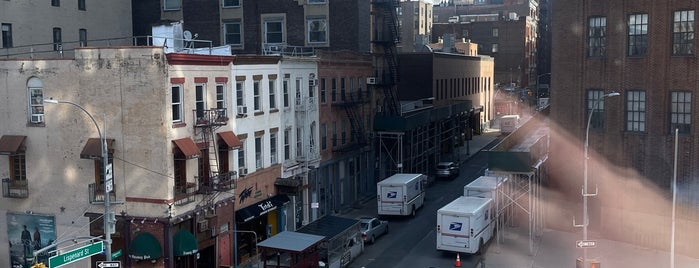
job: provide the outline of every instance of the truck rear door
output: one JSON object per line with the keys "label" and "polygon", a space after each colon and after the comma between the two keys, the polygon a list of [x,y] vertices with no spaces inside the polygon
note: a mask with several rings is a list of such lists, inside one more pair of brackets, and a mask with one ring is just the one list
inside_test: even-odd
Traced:
{"label": "truck rear door", "polygon": [[465,247],[469,247],[469,229],[470,231],[469,217],[463,216],[459,216],[444,214],[440,214],[440,218],[439,222],[441,223],[440,229],[441,235],[439,236],[442,240],[437,242],[446,246]]}
{"label": "truck rear door", "polygon": [[379,209],[382,211],[400,211],[403,206],[403,202],[404,195],[403,188],[398,186],[381,186],[380,207]]}

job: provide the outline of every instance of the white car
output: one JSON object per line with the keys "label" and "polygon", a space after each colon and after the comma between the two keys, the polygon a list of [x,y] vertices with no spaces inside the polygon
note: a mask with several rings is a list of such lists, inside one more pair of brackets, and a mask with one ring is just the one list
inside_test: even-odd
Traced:
{"label": "white car", "polygon": [[376,218],[368,217],[359,217],[361,228],[361,235],[365,243],[369,243],[373,244],[375,242],[376,238],[384,234],[388,233],[388,222],[380,220]]}

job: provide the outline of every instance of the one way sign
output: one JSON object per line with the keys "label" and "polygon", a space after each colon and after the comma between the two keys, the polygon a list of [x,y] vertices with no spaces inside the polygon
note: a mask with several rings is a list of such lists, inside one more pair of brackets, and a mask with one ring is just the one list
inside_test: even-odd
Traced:
{"label": "one way sign", "polygon": [[102,268],[121,268],[121,262],[119,261],[98,261],[96,264],[97,267]]}
{"label": "one way sign", "polygon": [[592,248],[596,247],[596,240],[577,240],[576,242],[576,246],[579,248]]}

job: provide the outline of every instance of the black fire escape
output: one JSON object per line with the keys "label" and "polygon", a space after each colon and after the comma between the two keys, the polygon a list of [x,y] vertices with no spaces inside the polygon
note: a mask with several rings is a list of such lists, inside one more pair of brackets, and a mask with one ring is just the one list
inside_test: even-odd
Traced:
{"label": "black fire escape", "polygon": [[209,195],[223,191],[234,189],[234,178],[237,172],[222,172],[219,168],[219,159],[218,161],[219,147],[216,137],[216,130],[228,123],[229,119],[226,108],[216,108],[211,110],[197,109],[193,110],[195,126],[195,135],[197,142],[200,146],[206,146],[206,149],[202,148],[206,152],[202,154],[202,159],[199,166],[198,193]]}
{"label": "black fire escape", "polygon": [[368,139],[365,131],[364,120],[366,113],[363,108],[369,103],[370,97],[369,91],[359,90],[355,92],[348,92],[342,91],[340,95],[340,100],[332,104],[334,106],[343,108],[350,123],[351,133],[350,142],[334,151],[339,152],[348,152],[353,151],[368,145]]}
{"label": "black fire escape", "polygon": [[397,52],[396,44],[400,42],[397,10],[400,6],[400,0],[373,0],[374,13],[375,23],[372,43],[374,44],[375,74],[374,87],[382,89],[383,95],[382,107],[377,111],[386,115],[400,115],[400,109],[397,94],[397,83],[399,79],[397,67],[398,67]]}

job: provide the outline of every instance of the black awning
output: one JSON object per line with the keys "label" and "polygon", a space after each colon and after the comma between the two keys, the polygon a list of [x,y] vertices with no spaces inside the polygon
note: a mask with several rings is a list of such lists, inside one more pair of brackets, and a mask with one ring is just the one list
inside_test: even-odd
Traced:
{"label": "black awning", "polygon": [[274,210],[290,201],[289,196],[282,194],[280,194],[254,204],[236,211],[235,213],[236,221],[241,223],[249,221],[255,218],[266,214],[269,212]]}

